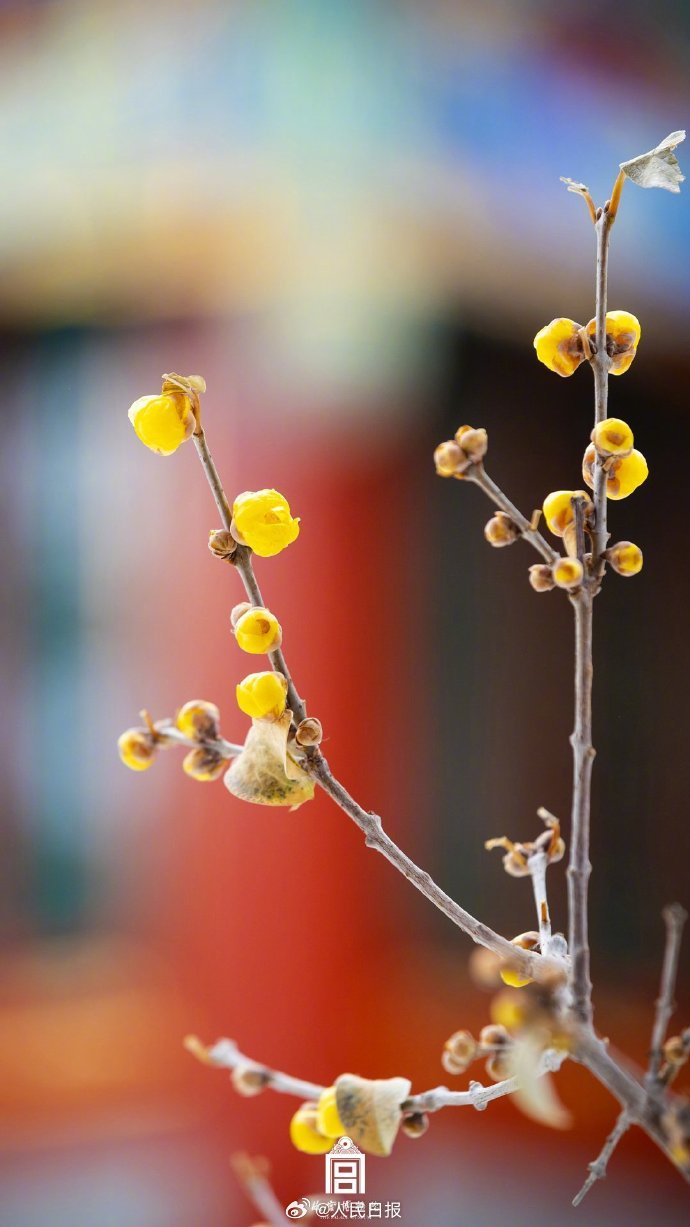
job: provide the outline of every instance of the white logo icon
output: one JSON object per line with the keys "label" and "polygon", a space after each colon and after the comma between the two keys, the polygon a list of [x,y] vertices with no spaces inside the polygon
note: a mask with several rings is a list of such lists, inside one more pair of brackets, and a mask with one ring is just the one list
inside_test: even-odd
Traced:
{"label": "white logo icon", "polygon": [[325,1193],[330,1194],[365,1194],[365,1156],[348,1136],[339,1139],[325,1158]]}
{"label": "white logo icon", "polygon": [[285,1212],[287,1217],[294,1220],[305,1218],[311,1208],[309,1199],[305,1197],[298,1201],[293,1201],[287,1206]]}

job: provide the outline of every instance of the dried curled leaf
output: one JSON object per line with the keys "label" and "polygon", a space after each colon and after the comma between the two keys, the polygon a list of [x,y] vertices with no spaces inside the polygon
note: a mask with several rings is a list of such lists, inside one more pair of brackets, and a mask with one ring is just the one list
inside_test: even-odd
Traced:
{"label": "dried curled leaf", "polygon": [[314,782],[287,752],[287,740],[293,714],[287,709],[276,721],[254,720],[247,734],[242,752],[233,760],[224,777],[224,784],[235,797],[252,803],[271,806],[287,806],[295,808],[314,796]]}
{"label": "dried curled leaf", "polygon": [[559,1129],[570,1128],[572,1121],[571,1115],[561,1102],[557,1094],[554,1083],[549,1073],[544,1071],[543,1060],[543,1044],[536,1035],[525,1032],[517,1037],[506,1058],[510,1072],[517,1080],[518,1086],[512,1098],[515,1104],[527,1117],[550,1128]]}
{"label": "dried curled leaf", "polygon": [[670,134],[656,147],[652,150],[620,164],[620,168],[628,178],[640,186],[647,188],[653,187],[662,188],[678,194],[680,190],[679,184],[685,180],[673,151],[685,139],[686,131],[680,130]]}

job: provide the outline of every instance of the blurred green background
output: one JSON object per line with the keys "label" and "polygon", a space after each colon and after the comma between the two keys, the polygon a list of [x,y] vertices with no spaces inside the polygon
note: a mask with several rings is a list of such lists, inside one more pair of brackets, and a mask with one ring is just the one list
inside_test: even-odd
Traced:
{"label": "blurred green background", "polygon": [[[206,376],[205,425],[229,493],[276,485],[303,519],[299,543],[259,572],[300,688],[324,723],[331,764],[364,805],[379,810],[391,834],[463,904],[509,935],[532,926],[528,884],[509,880],[482,845],[491,835],[535,836],[539,804],[568,818],[573,637],[568,602],[529,589],[527,549],[489,550],[481,532],[490,511],[477,490],[434,477],[432,448],[465,421],[489,429],[489,470],[528,515],[550,489],[575,486],[592,416],[589,372],[561,382],[535,361],[531,338],[552,317],[592,318],[595,240],[582,202],[564,192],[559,175],[582,179],[603,202],[622,160],[647,150],[689,117],[690,10],[679,3],[458,3],[363,0],[108,3],[55,1],[0,4],[0,357],[3,385],[2,507],[4,696],[0,1031],[3,1227],[248,1227],[257,1216],[236,1186],[227,1158],[240,1147],[268,1155],[284,1203],[321,1188],[321,1161],[295,1154],[286,1136],[293,1103],[275,1095],[239,1101],[223,1076],[197,1067],[180,1048],[184,1033],[231,1034],[250,1055],[324,1084],[347,1068],[371,1077],[406,1073],[420,1090],[445,1080],[438,1056],[450,1031],[484,1024],[489,1003],[467,976],[468,942],[375,856],[323,797],[293,815],[257,810],[183,776],[172,752],[143,777],[128,774],[116,758],[115,739],[145,704],[158,719],[199,694],[221,704],[226,737],[244,736],[233,688],[247,668],[228,635],[228,610],[241,597],[234,578],[204,548],[216,515],[190,447],[165,462],[138,446],[125,410],[169,369]],[[611,510],[612,533],[642,545],[646,568],[630,585],[612,575],[596,610],[592,927],[596,1014],[601,1031],[644,1061],[663,941],[660,907],[673,898],[688,903],[688,644],[687,487],[690,198],[626,186],[611,244],[610,307],[631,310],[642,320],[641,348],[628,376],[611,382],[610,411],[629,420],[652,473],[642,490]],[[442,1112],[419,1144],[401,1138],[390,1161],[370,1163],[368,1196],[400,1200],[408,1227],[559,1223],[615,1116],[615,1106],[582,1071],[567,1069],[559,1082],[577,1123],[568,1136],[545,1133],[503,1101],[484,1114]],[[650,1145],[631,1134],[580,1214],[598,1225],[687,1222],[685,1188]],[[566,927],[563,866],[553,871],[553,918]],[[687,953],[680,976],[678,1025],[688,1022]]]}

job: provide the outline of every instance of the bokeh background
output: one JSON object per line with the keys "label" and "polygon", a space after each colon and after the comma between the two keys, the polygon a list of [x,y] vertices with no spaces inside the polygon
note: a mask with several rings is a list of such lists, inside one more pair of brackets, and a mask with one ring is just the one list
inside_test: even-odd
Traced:
{"label": "bokeh background", "polygon": [[[240,1101],[223,1074],[204,1070],[181,1050],[183,1034],[232,1035],[251,1056],[325,1084],[346,1068],[372,1077],[406,1073],[420,1090],[446,1080],[438,1056],[450,1031],[486,1022],[489,1002],[467,975],[468,941],[363,844],[358,831],[322,796],[294,814],[251,807],[185,777],[173,752],[140,777],[120,766],[114,742],[144,704],[159,718],[199,695],[220,703],[226,737],[243,737],[233,686],[248,668],[227,632],[238,581],[204,546],[217,517],[191,446],[162,461],[136,444],[125,410],[169,369],[205,374],[205,425],[229,492],[274,485],[285,492],[304,525],[298,544],[259,570],[300,688],[324,723],[333,768],[411,854],[472,910],[509,935],[533,926],[528,883],[507,879],[486,837],[536,835],[538,804],[566,817],[570,788],[571,618],[567,601],[528,588],[528,550],[490,551],[481,532],[490,511],[478,490],[435,478],[431,450],[465,420],[490,430],[490,470],[528,513],[553,488],[576,486],[592,410],[589,372],[561,382],[535,362],[531,337],[552,316],[592,317],[594,237],[581,201],[565,193],[559,175],[584,180],[603,201],[621,160],[646,150],[689,119],[690,11],[683,3],[625,4],[330,0],[266,2],[41,0],[0,5],[0,360],[2,364],[3,815],[0,864],[4,970],[0,1000],[2,1227],[246,1227],[258,1217],[235,1184],[228,1157],[240,1148],[269,1156],[283,1202],[322,1189],[322,1161],[295,1154],[286,1137],[294,1102],[273,1094]],[[647,485],[611,512],[613,535],[640,542],[646,569],[629,585],[613,575],[597,607],[592,927],[598,1027],[640,1060],[645,1059],[663,941],[660,907],[673,898],[688,902],[688,448],[690,198],[626,186],[612,242],[610,303],[639,315],[644,338],[631,373],[611,386],[611,411],[630,420],[652,471]],[[401,1137],[390,1161],[370,1160],[368,1196],[401,1201],[408,1227],[560,1223],[615,1117],[615,1105],[582,1070],[566,1069],[558,1085],[577,1122],[565,1137],[529,1123],[505,1100],[483,1114],[445,1111],[420,1143]],[[578,1219],[600,1225],[687,1223],[687,1194],[679,1178],[645,1140],[631,1133]],[[552,912],[564,927],[564,873],[553,871]],[[685,951],[676,1024],[689,1022]]]}

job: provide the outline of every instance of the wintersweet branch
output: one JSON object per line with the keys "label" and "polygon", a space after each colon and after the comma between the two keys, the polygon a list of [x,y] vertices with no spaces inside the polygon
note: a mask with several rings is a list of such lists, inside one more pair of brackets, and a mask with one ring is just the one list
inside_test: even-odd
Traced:
{"label": "wintersweet branch", "polygon": [[660,990],[656,1005],[650,1052],[647,1084],[651,1093],[659,1089],[660,1080],[659,1076],[663,1053],[663,1046],[671,1016],[675,1008],[675,992],[683,928],[687,919],[687,911],[676,902],[666,907],[662,913],[666,928],[666,940],[662,970]]}
{"label": "wintersweet branch", "polygon": [[517,508],[485,471],[483,464],[479,463],[470,466],[464,475],[465,480],[472,481],[482,489],[496,506],[507,515],[512,522],[516,525],[524,539],[531,544],[550,566],[557,561],[559,555],[548,543],[537,529]]}

